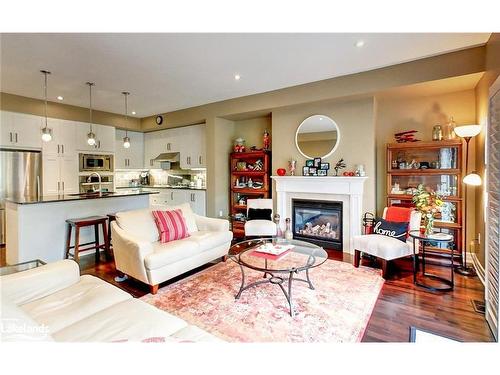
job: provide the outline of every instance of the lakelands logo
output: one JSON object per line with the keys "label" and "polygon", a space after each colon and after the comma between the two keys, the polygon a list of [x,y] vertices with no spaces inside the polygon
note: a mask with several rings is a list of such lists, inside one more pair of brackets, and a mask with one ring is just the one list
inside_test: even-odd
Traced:
{"label": "lakelands logo", "polygon": [[46,339],[49,335],[49,327],[43,324],[41,325],[31,325],[19,319],[15,318],[2,318],[0,321],[0,331],[3,337],[10,337],[10,341],[17,339],[21,340],[31,340],[36,341]]}

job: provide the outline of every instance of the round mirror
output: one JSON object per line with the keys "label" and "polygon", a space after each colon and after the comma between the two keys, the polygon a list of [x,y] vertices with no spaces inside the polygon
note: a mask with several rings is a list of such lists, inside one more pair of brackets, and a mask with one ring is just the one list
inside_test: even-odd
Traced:
{"label": "round mirror", "polygon": [[301,123],[297,129],[295,138],[296,146],[300,153],[306,158],[311,159],[318,157],[325,158],[329,156],[334,152],[338,145],[340,140],[340,133],[337,125],[330,117],[323,115],[314,115],[307,118]]}

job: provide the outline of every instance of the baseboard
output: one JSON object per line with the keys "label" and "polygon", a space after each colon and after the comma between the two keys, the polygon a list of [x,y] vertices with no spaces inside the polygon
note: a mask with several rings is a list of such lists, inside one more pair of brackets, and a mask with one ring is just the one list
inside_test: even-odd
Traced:
{"label": "baseboard", "polygon": [[480,281],[482,282],[483,286],[485,286],[485,270],[484,268],[479,261],[475,253],[469,254],[471,253],[467,254],[470,255],[470,259],[472,260],[473,266],[477,274]]}

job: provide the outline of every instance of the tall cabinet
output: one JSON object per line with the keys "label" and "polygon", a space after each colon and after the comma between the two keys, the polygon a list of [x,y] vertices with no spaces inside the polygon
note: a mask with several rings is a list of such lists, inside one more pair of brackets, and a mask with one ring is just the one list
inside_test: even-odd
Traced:
{"label": "tall cabinet", "polygon": [[450,256],[453,247],[457,264],[462,260],[461,253],[464,247],[463,228],[465,224],[463,209],[464,198],[463,194],[462,183],[464,168],[462,142],[461,138],[456,140],[404,143],[393,143],[387,145],[387,206],[413,206],[412,199],[412,193],[420,183],[443,196],[444,205],[435,223],[435,228],[440,231],[454,236],[454,241],[449,243],[436,243],[432,246],[426,247],[426,251],[432,254],[438,262],[443,258]]}
{"label": "tall cabinet", "polygon": [[230,153],[230,206],[232,230],[235,238],[241,238],[245,236],[244,229],[244,225],[246,218],[247,207],[246,203],[247,199],[267,198],[271,197],[272,188],[270,182],[271,158],[271,153],[266,151],[254,151],[256,152]]}

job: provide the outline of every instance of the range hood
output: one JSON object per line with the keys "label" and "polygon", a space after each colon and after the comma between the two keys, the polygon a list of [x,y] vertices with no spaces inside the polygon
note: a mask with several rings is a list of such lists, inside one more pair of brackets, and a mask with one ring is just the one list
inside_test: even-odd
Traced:
{"label": "range hood", "polygon": [[180,158],[180,154],[177,152],[173,153],[163,153],[157,156],[154,160],[160,162],[160,165],[161,169],[168,170],[173,169],[179,165]]}

